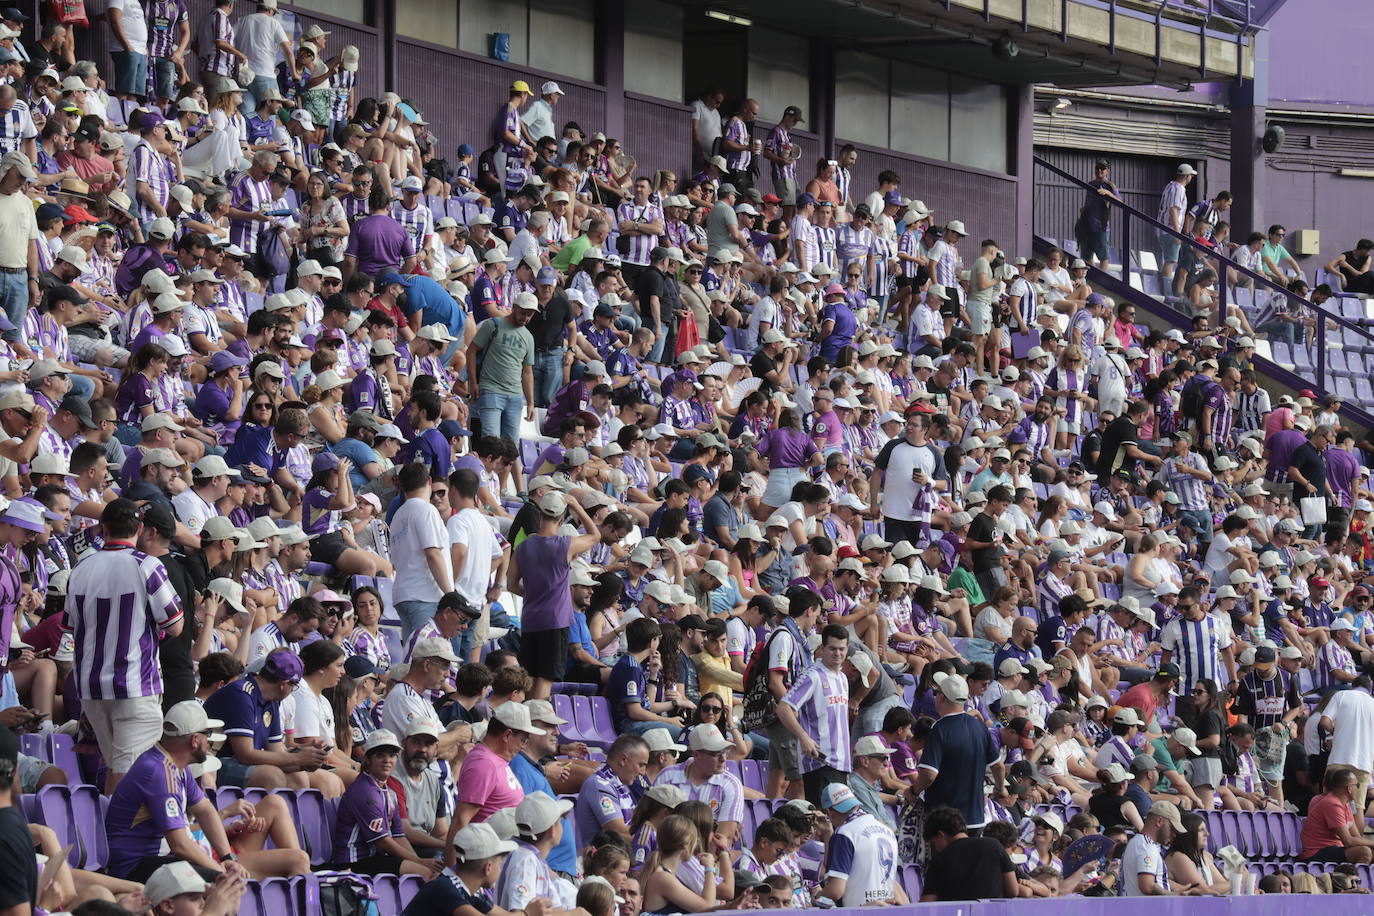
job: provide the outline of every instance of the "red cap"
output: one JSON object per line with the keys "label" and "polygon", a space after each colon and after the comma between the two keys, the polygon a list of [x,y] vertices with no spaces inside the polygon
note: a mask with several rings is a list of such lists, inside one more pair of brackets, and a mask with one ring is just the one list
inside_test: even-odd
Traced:
{"label": "red cap", "polygon": [[837,556],[839,560],[854,558],[859,558],[862,556],[858,550],[851,545],[846,544],[840,546],[837,551]]}
{"label": "red cap", "polygon": [[68,223],[96,223],[100,221],[86,209],[78,205],[73,204],[66,207],[64,211],[65,217],[64,221]]}
{"label": "red cap", "polygon": [[906,412],[909,415],[913,413],[933,414],[937,412],[935,407],[927,402],[923,401],[917,401],[908,406]]}
{"label": "red cap", "polygon": [[1313,390],[1309,389],[1304,389],[1299,392],[1299,397],[1305,397],[1313,399],[1317,398],[1316,394]]}
{"label": "red cap", "polygon": [[1322,577],[1313,577],[1310,581],[1310,585],[1314,587],[1329,587],[1329,581]]}
{"label": "red cap", "polygon": [[1370,594],[1369,588],[1363,585],[1357,585],[1352,589],[1351,594],[1353,596],[1366,596]]}
{"label": "red cap", "polygon": [[770,193],[764,195],[761,199],[763,203],[770,204],[776,204],[781,203],[781,198],[775,194]]}

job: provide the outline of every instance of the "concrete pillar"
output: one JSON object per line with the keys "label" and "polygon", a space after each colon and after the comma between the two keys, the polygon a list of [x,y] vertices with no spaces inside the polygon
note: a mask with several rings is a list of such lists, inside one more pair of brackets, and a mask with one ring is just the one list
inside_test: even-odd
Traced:
{"label": "concrete pillar", "polygon": [[[1268,94],[1268,32],[1260,31],[1255,36],[1254,79],[1238,80],[1231,84],[1230,95],[1231,124],[1230,161],[1230,190],[1233,195],[1232,218],[1232,237],[1242,239],[1252,231],[1264,232],[1268,226],[1263,207],[1267,191],[1266,168],[1261,141],[1265,129]],[[1209,196],[1222,188],[1209,186],[1205,191]]]}
{"label": "concrete pillar", "polygon": [[1018,255],[1030,256],[1034,226],[1034,125],[1035,115],[1033,86],[1027,84],[1008,88],[1011,94],[1008,115],[1011,121],[1008,131],[1009,146],[1008,159],[1011,174],[1015,175],[1017,180],[1015,192],[1016,236],[1009,250]]}
{"label": "concrete pillar", "polygon": [[625,99],[624,56],[625,0],[598,0],[596,7],[595,50],[596,64],[596,81],[605,87],[606,97],[605,125],[604,130],[608,137],[625,137]]}
{"label": "concrete pillar", "polygon": [[811,103],[807,116],[810,120],[808,128],[818,134],[821,155],[832,158],[835,154],[835,51],[833,42],[825,38],[813,38],[810,43]]}

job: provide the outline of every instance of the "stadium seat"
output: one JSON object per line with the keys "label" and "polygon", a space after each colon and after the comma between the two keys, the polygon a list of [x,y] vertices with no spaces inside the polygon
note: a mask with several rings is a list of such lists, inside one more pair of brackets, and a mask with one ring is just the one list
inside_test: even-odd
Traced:
{"label": "stadium seat", "polygon": [[270,878],[262,881],[250,881],[241,905],[240,916],[251,913],[263,916],[295,916],[300,912],[297,889],[288,878]]}
{"label": "stadium seat", "polygon": [[67,860],[72,867],[98,871],[108,860],[107,836],[104,825],[104,815],[108,805],[108,798],[100,795],[93,786],[85,785],[74,786],[51,785],[41,788],[37,795],[37,809],[41,821],[55,832],[60,843],[72,846]]}
{"label": "stadium seat", "polygon": [[372,888],[375,896],[378,916],[397,916],[404,907],[401,897],[401,891],[400,878],[395,875],[378,875],[371,879]]}
{"label": "stadium seat", "polygon": [[46,736],[34,734],[21,734],[19,738],[19,749],[20,753],[51,763]]}
{"label": "stadium seat", "polygon": [[915,902],[920,900],[923,884],[922,874],[919,866],[912,864],[899,865],[898,881],[910,900]]}

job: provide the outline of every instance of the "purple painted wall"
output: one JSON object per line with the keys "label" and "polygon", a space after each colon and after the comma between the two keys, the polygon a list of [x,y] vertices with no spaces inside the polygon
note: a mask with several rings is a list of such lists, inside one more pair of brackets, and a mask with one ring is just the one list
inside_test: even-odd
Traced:
{"label": "purple painted wall", "polygon": [[1348,0],[1294,0],[1285,4],[1269,23],[1269,95],[1272,102],[1313,101],[1374,108],[1374,56],[1368,53],[1374,38],[1374,22],[1366,5]]}

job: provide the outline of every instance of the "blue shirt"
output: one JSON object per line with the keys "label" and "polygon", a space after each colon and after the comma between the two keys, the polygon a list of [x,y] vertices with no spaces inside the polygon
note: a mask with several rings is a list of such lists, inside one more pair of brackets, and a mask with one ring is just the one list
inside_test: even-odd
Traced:
{"label": "blue shirt", "polygon": [[450,443],[436,427],[431,427],[412,438],[410,445],[411,451],[408,460],[426,463],[431,469],[431,479],[447,479],[452,469],[452,449]]}
{"label": "blue shirt", "polygon": [[380,457],[375,450],[359,440],[352,438],[346,438],[328,448],[332,453],[340,457],[347,458],[353,463],[349,473],[350,481],[355,490],[362,489],[368,482],[367,477],[362,473],[361,469],[365,464],[376,463],[380,465]]}
{"label": "blue shirt", "polygon": [[719,491],[703,506],[703,515],[702,532],[705,537],[714,542],[720,543],[717,537],[717,528],[724,527],[732,538],[736,537],[740,524],[738,515],[725,497]]}
{"label": "blue shirt", "polygon": [[626,723],[630,721],[625,708],[628,703],[637,703],[647,710],[650,705],[646,693],[646,675],[640,663],[629,653],[619,659],[612,670],[604,691],[610,702],[612,719],[618,733],[623,731]]}
{"label": "blue shirt", "polygon": [[405,278],[406,295],[403,309],[408,317],[418,311],[422,313],[422,324],[442,324],[455,336],[460,339],[468,317],[465,310],[435,279],[422,275],[413,275]]}
{"label": "blue shirt", "polygon": [[[575,609],[569,635],[569,646],[582,646],[592,657],[598,657],[598,652],[589,630],[584,612]],[[570,650],[568,662],[572,664],[574,660]]]}
{"label": "blue shirt", "polygon": [[[205,703],[207,716],[225,721],[224,733],[231,738],[235,736],[246,736],[252,739],[254,748],[260,750],[271,744],[284,741],[279,702],[266,700],[261,693],[256,677],[250,676],[226,685],[214,693]],[[234,758],[232,741],[227,741],[219,753],[220,758]]]}
{"label": "blue shirt", "polygon": [[416,894],[402,912],[402,916],[451,916],[459,907],[470,906],[482,914],[488,914],[494,906],[492,899],[482,892],[472,894],[452,870],[446,868],[440,875],[423,886]]}
{"label": "blue shirt", "polygon": [[[522,751],[511,760],[510,767],[527,796],[535,792],[543,792],[554,798],[558,797],[541,768]],[[547,861],[554,871],[569,874],[577,874],[577,845],[572,814],[564,817],[564,827],[561,841],[550,851]]]}
{"label": "blue shirt", "polygon": [[937,771],[937,775],[925,792],[927,810],[946,804],[962,812],[969,826],[980,827],[986,823],[983,787],[985,769],[999,756],[988,731],[978,719],[964,712],[941,717],[932,728],[923,751],[920,767]]}

